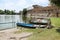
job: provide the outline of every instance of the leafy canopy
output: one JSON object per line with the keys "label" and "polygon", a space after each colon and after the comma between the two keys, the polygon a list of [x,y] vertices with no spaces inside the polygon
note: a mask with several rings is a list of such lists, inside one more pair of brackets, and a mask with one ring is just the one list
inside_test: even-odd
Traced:
{"label": "leafy canopy", "polygon": [[50,0],[51,4],[55,5],[59,7],[60,7],[60,0]]}

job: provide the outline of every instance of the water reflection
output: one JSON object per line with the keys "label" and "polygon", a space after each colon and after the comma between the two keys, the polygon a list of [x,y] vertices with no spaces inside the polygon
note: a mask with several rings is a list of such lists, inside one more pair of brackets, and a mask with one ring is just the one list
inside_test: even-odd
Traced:
{"label": "water reflection", "polygon": [[22,20],[22,16],[20,15],[0,15],[0,29],[3,29],[16,27],[16,23],[19,22],[24,22]]}

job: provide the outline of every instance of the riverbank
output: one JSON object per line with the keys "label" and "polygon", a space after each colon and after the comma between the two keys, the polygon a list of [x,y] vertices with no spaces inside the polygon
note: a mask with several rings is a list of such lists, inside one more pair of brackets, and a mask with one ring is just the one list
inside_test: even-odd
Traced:
{"label": "riverbank", "polygon": [[[40,27],[39,29],[36,29],[34,31],[31,32],[34,32],[34,34],[32,36],[28,38],[28,40],[60,40],[60,18],[51,18],[51,22],[52,22],[52,24],[54,27],[52,29],[47,29],[45,28],[45,29],[41,29]],[[31,30],[30,31],[31,31]]]}
{"label": "riverbank", "polygon": [[[0,31],[0,40],[12,40],[10,39],[17,40],[60,40],[60,18],[51,18],[52,25],[53,25],[55,26],[51,29],[43,28],[33,29],[21,28],[20,29],[18,28],[19,29],[15,28],[6,30]],[[3,38],[4,38],[5,39],[3,39]]]}
{"label": "riverbank", "polygon": [[19,29],[15,28],[12,29],[9,29],[0,31],[0,40],[27,40],[27,37],[32,35],[32,33],[26,32],[22,32],[18,34],[13,32],[19,31]]}
{"label": "riverbank", "polygon": [[[34,29],[30,29],[24,30],[24,29],[21,31],[25,32],[33,32],[33,36],[32,34],[29,38],[28,36],[28,40],[60,40],[60,18],[51,18],[51,20],[53,27],[52,29],[42,28]],[[16,32],[19,33],[20,31]]]}

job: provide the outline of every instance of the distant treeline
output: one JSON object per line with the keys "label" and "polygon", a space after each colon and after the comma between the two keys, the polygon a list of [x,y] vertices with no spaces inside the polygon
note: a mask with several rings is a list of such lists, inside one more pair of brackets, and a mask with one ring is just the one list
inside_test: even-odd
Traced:
{"label": "distant treeline", "polygon": [[20,14],[15,12],[16,11],[10,10],[12,11],[8,10],[0,10],[0,14],[4,14],[9,15]]}

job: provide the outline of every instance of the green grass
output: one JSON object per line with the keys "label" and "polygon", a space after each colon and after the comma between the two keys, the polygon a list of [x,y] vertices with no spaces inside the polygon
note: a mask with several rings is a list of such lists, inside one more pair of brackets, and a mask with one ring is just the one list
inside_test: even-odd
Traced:
{"label": "green grass", "polygon": [[[51,18],[52,25],[55,27],[51,29],[45,29],[47,28],[43,29],[38,29],[40,30],[35,29],[35,33],[30,37],[29,36],[28,40],[60,40],[60,27],[59,29],[60,25],[60,18]],[[33,31],[32,30],[32,32],[33,32]],[[42,32],[39,32],[40,31]]]}
{"label": "green grass", "polygon": [[47,29],[48,28],[43,28],[33,29],[29,29],[25,30],[17,31],[18,33],[25,32],[30,32],[28,33],[33,32],[32,36],[28,37],[28,40],[60,40],[60,32],[57,31],[58,28],[60,30],[58,27],[57,28]]}
{"label": "green grass", "polygon": [[60,18],[51,18],[52,25],[55,26],[51,29],[44,28],[32,29],[28,29],[26,30],[24,29],[20,31],[18,31],[18,33],[21,32],[33,32],[33,35],[29,37],[28,36],[28,40],[60,40]]}
{"label": "green grass", "polygon": [[[42,28],[42,32],[38,32],[36,31],[32,36],[27,39],[30,40],[60,40],[60,33],[57,32],[55,28],[51,29],[45,29],[43,30]],[[38,31],[40,31],[39,29]]]}
{"label": "green grass", "polygon": [[56,26],[60,26],[60,18],[51,18],[52,25]]}

